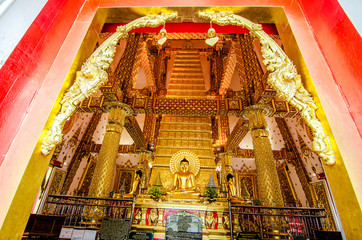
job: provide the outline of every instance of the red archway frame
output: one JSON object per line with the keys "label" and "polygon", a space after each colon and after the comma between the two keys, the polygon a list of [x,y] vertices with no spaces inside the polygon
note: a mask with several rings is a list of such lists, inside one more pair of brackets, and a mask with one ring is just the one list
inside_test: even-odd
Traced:
{"label": "red archway frame", "polygon": [[[39,15],[0,71],[1,80],[0,101],[0,161],[2,165],[0,169],[0,199],[2,207],[0,211],[0,222],[4,222],[0,234],[8,233],[7,227],[18,225],[12,229],[13,234],[19,234],[24,226],[33,201],[44,173],[33,172],[34,181],[33,187],[25,184],[30,178],[24,173],[40,132],[44,125],[64,79],[74,58],[81,59],[81,52],[75,56],[90,25],[92,31],[101,31],[97,26],[91,24],[95,13],[98,7],[112,7],[121,5],[112,0],[96,0],[86,1],[50,0]],[[281,2],[277,0],[273,1],[261,0],[257,3],[247,0],[242,5],[283,6],[303,54],[316,86],[319,95],[324,98],[323,106],[329,117],[334,112],[339,111],[340,115],[327,118],[337,140],[343,157],[348,165],[348,173],[343,166],[336,166],[326,170],[330,180],[332,191],[342,191],[337,182],[338,178],[344,180],[339,184],[343,184],[349,172],[355,190],[361,199],[362,186],[357,183],[362,169],[355,163],[359,159],[357,154],[362,145],[360,134],[361,130],[361,104],[359,94],[362,90],[360,75],[362,76],[361,58],[358,54],[362,45],[360,37],[336,0],[323,1],[301,0],[297,2],[286,0]],[[358,202],[354,196],[353,186],[346,184],[344,196],[338,194],[334,197],[341,215],[348,214],[341,219],[348,235],[362,230],[357,223],[348,211],[359,209]],[[215,5],[240,5],[240,1],[232,0],[230,1],[216,1]],[[131,4],[143,6],[151,3],[142,0],[130,3],[126,2],[120,3],[124,6]],[[171,3],[160,0],[151,2],[155,7]],[[289,32],[288,26],[279,23],[279,28]],[[172,1],[173,6],[185,4],[180,0]],[[31,160],[32,168],[38,170],[39,166]],[[211,5],[206,0],[199,5]],[[23,196],[27,196],[30,200],[24,202]],[[306,29],[312,28],[314,35]],[[25,206],[19,209],[20,202]],[[344,144],[340,142],[345,138]],[[62,91],[68,86],[63,86]],[[16,220],[13,219],[17,213]],[[45,159],[38,159],[39,162]]]}

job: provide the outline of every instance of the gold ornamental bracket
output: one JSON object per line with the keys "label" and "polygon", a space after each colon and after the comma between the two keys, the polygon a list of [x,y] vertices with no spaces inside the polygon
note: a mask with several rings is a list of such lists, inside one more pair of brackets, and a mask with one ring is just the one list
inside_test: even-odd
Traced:
{"label": "gold ornamental bracket", "polygon": [[208,12],[199,12],[199,17],[209,19],[210,21],[219,25],[234,25],[244,27],[248,29],[252,35],[259,39],[261,46],[263,61],[269,72],[267,83],[275,90],[278,97],[282,100],[286,101],[299,110],[301,115],[312,130],[313,134],[313,149],[324,161],[328,165],[334,165],[336,160],[331,145],[329,138],[324,131],[321,122],[317,119],[316,114],[317,106],[311,94],[307,92],[302,83],[301,77],[297,72],[295,65],[293,63],[275,41],[262,30],[262,26],[231,12],[216,12],[210,11]]}
{"label": "gold ornamental bracket", "polygon": [[194,152],[188,150],[186,151],[179,151],[177,152],[171,157],[170,162],[170,169],[173,175],[181,170],[180,167],[180,165],[181,161],[185,158],[188,162],[189,160],[189,171],[193,173],[196,176],[198,173],[200,169],[200,161],[198,157]]}
{"label": "gold ornamental bracket", "polygon": [[123,26],[118,27],[116,32],[110,36],[107,40],[103,42],[83,64],[80,71],[76,72],[76,78],[74,83],[67,91],[64,95],[60,103],[61,107],[60,111],[55,118],[52,125],[46,133],[42,143],[41,150],[42,154],[48,155],[54,147],[62,142],[62,131],[66,121],[74,112],[79,104],[85,99],[95,95],[99,90],[108,80],[108,75],[106,71],[112,62],[113,62],[116,50],[116,45],[119,40],[126,38],[129,31],[135,29],[142,27],[156,27],[176,17],[178,13],[164,13],[157,15],[148,15],[135,20]]}

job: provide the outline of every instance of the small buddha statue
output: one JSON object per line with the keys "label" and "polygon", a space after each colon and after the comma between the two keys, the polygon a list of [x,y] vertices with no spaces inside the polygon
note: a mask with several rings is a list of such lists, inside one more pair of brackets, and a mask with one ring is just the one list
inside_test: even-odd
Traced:
{"label": "small buddha statue", "polygon": [[236,193],[236,189],[233,183],[233,179],[234,177],[230,172],[227,176],[227,183],[228,195],[231,200],[232,203],[241,203],[241,199],[242,200]]}
{"label": "small buddha statue", "polygon": [[187,196],[187,195],[192,196],[199,196],[200,192],[196,190],[195,181],[195,174],[189,171],[189,161],[184,158],[180,163],[180,171],[179,171],[174,174],[172,190],[166,193],[173,195],[177,194],[181,194]]}
{"label": "small buddha statue", "polygon": [[132,190],[127,194],[124,195],[125,198],[132,198],[134,194],[137,194],[139,190],[139,186],[141,181],[142,176],[142,172],[143,171],[139,170],[137,172],[136,170],[135,178],[132,186]]}
{"label": "small buddha statue", "polygon": [[216,221],[214,217],[214,213],[210,211],[208,212],[207,212],[205,220],[205,225],[207,229],[213,229],[215,227]]}
{"label": "small buddha statue", "polygon": [[156,226],[158,222],[158,214],[157,209],[153,208],[150,210],[150,214],[148,215],[148,219],[149,225]]}

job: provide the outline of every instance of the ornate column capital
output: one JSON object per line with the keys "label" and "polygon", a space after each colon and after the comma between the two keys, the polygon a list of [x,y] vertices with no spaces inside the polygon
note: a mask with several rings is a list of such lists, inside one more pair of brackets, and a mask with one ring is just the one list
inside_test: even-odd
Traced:
{"label": "ornate column capital", "polygon": [[258,113],[268,116],[272,114],[274,110],[273,110],[272,106],[264,104],[255,104],[257,105],[253,105],[246,108],[241,111],[239,116],[243,119],[247,121],[250,120],[251,115],[253,115],[256,113]]}
{"label": "ornate column capital", "polygon": [[111,112],[112,109],[117,109],[124,110],[126,113],[126,117],[132,116],[132,115],[134,112],[134,110],[127,104],[116,101],[112,101],[114,102],[109,102],[105,103],[104,108],[109,112]]}
{"label": "ornate column capital", "polygon": [[106,128],[106,132],[114,132],[121,133],[125,123],[125,118],[132,115],[133,111],[133,109],[128,105],[123,103],[117,102],[110,102],[105,105],[106,110],[109,112],[108,121]]}
{"label": "ornate column capital", "polygon": [[249,107],[242,111],[241,116],[243,118],[249,120],[249,129],[251,132],[253,138],[256,137],[268,137],[269,135],[268,131],[266,131],[267,127],[267,123],[265,117],[271,114],[273,110],[271,106],[267,105],[261,105],[257,104],[259,105],[254,105]]}

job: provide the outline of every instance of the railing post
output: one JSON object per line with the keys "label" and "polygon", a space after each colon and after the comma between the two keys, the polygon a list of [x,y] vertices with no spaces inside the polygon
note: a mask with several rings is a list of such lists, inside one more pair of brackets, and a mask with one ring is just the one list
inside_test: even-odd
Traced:
{"label": "railing post", "polygon": [[230,230],[230,234],[231,240],[234,240],[233,233],[233,222],[232,215],[231,202],[231,198],[228,198],[229,215]]}
{"label": "railing post", "polygon": [[135,204],[136,194],[133,194],[133,197],[131,210],[130,221],[129,230],[127,236],[126,240],[127,239],[129,238],[129,232],[131,231],[132,227],[133,219]]}

